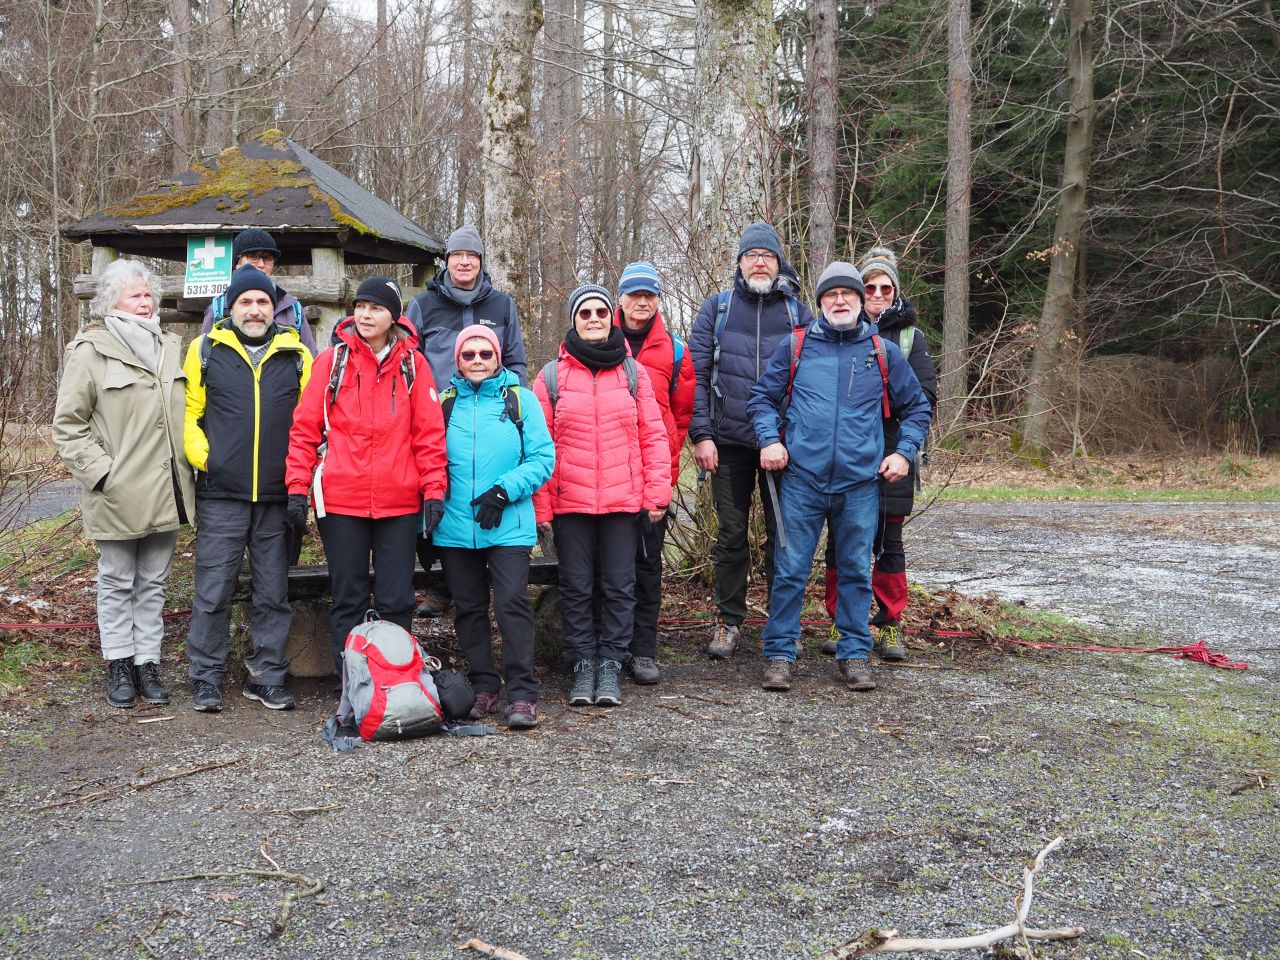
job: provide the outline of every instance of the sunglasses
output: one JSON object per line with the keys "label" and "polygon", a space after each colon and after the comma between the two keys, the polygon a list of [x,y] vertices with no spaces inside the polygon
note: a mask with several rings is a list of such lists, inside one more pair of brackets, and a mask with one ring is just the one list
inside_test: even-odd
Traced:
{"label": "sunglasses", "polygon": [[874,295],[878,295],[882,297],[888,297],[893,295],[895,287],[891,284],[866,284],[865,287],[866,292],[869,296]]}
{"label": "sunglasses", "polygon": [[598,318],[603,319],[609,317],[611,312],[609,308],[605,307],[593,308],[584,308],[578,310],[577,314],[578,318],[585,321],[591,318],[593,314]]}
{"label": "sunglasses", "polygon": [[494,350],[465,350],[460,353],[461,360],[469,362],[478,358],[484,361],[488,361],[493,359],[495,355]]}

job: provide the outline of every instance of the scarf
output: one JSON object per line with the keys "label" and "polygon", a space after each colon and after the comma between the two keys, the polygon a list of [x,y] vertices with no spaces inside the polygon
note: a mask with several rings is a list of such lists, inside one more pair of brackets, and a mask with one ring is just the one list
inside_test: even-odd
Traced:
{"label": "scarf", "polygon": [[162,330],[158,323],[153,317],[145,318],[118,310],[113,310],[103,318],[106,326],[111,333],[153,373],[159,374],[163,353]]}
{"label": "scarf", "polygon": [[655,325],[657,314],[655,313],[654,317],[644,326],[637,330],[632,330],[623,323],[621,328],[630,346],[632,355],[637,357],[645,341]]}
{"label": "scarf", "polygon": [[616,326],[611,326],[607,341],[598,344],[585,342],[575,329],[570,329],[564,339],[565,348],[569,354],[589,369],[595,371],[614,368],[621,364],[627,355],[625,340],[622,330]]}
{"label": "scarf", "polygon": [[446,270],[440,284],[450,298],[464,307],[472,305],[482,292],[482,275],[478,275],[475,286],[469,290],[464,290],[455,286]]}

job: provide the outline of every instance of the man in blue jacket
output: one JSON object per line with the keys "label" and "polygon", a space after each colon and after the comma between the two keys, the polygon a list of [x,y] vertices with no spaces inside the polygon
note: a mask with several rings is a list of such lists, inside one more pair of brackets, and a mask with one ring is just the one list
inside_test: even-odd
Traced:
{"label": "man in blue jacket", "polygon": [[813,320],[809,309],[797,301],[798,279],[783,254],[778,232],[766,222],[754,222],[743,233],[732,287],[706,299],[695,319],[689,341],[695,376],[694,405],[688,433],[698,467],[710,475],[719,531],[714,556],[717,585],[718,621],[707,649],[712,658],[728,658],[736,647],[745,615],[750,554],[747,535],[749,511],[756,486],[760,488],[766,528],[765,563],[766,582],[771,582],[774,574],[775,515],[758,462],[759,451],[747,407],[752,389],[778,345],[786,341],[793,330]]}
{"label": "man in blue jacket", "polygon": [[[789,690],[800,632],[800,612],[824,520],[836,542],[839,585],[836,611],[837,665],[848,688],[863,691],[876,688],[869,665],[870,558],[879,512],[879,476],[891,482],[905,477],[925,438],[930,421],[930,404],[916,376],[896,344],[881,340],[873,326],[860,316],[865,292],[858,270],[849,263],[834,262],[821,274],[816,292],[821,314],[802,336],[789,339],[775,351],[748,404],[759,445],[761,469],[782,472],[780,500],[785,543],[777,553],[769,621],[763,632],[765,664],[762,686],[769,690]],[[883,424],[889,409],[899,421],[897,447],[885,455]]]}

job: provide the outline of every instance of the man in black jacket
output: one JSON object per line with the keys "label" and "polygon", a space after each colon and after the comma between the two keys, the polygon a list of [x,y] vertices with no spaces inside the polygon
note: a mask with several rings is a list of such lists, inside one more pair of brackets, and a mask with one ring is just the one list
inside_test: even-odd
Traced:
{"label": "man in black jacket", "polygon": [[249,674],[243,693],[272,709],[293,709],[294,699],[284,686],[288,668],[285,651],[292,618],[287,589],[285,462],[294,409],[310,374],[312,359],[293,328],[275,323],[276,285],[253,265],[237,269],[226,292],[230,315],[190,345],[183,369],[187,377],[184,445],[189,462],[196,470],[197,539],[193,605],[187,646],[194,710],[220,712],[229,646],[230,605],[247,545],[252,573],[251,653],[244,661]]}
{"label": "man in black jacket", "polygon": [[719,528],[714,557],[719,615],[707,651],[712,658],[727,658],[734,652],[747,611],[746,600],[750,558],[747,534],[749,512],[756,486],[760,488],[766,528],[765,565],[766,581],[772,581],[776,518],[759,460],[755,431],[746,409],[752,390],[777,346],[796,328],[812,321],[811,311],[797,300],[798,279],[782,252],[780,236],[771,225],[758,221],[743,231],[732,288],[709,297],[697,313],[689,340],[695,375],[694,406],[688,434],[698,467],[710,475]]}

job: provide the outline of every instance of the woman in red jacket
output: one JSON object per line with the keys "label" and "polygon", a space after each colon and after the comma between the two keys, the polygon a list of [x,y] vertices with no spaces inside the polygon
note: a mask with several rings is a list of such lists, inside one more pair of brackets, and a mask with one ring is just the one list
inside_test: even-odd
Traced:
{"label": "woman in red jacket", "polygon": [[329,622],[335,662],[339,670],[347,633],[362,620],[375,595],[378,615],[409,630],[414,606],[413,571],[420,514],[429,534],[442,516],[447,464],[444,427],[434,381],[408,321],[401,315],[402,301],[398,285],[383,275],[366,279],[356,292],[353,314],[334,328],[335,345],[318,356],[294,416],[286,472],[290,520],[305,522],[308,490],[313,493],[318,528],[325,547],[333,603]]}
{"label": "woman in red jacket", "polygon": [[[564,658],[573,665],[574,677],[569,694],[569,704],[614,706],[621,703],[620,673],[633,630],[635,559],[642,515],[655,524],[663,518],[671,496],[671,459],[664,422],[647,372],[630,357],[622,330],[613,325],[613,304],[607,289],[591,284],[577,288],[570,297],[570,326],[557,359],[543,368],[534,385],[556,447],[556,468],[550,481],[534,496],[535,512],[540,525],[553,520],[558,558]],[[600,570],[601,614],[598,632],[593,617],[593,572]]]}

